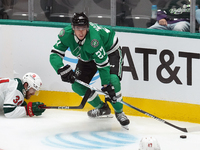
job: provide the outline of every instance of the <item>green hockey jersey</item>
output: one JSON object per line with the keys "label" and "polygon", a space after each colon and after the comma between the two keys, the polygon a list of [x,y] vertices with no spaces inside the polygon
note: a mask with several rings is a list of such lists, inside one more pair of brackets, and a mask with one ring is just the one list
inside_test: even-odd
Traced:
{"label": "green hockey jersey", "polygon": [[84,39],[85,40],[79,41],[78,38],[74,35],[74,31],[70,25],[61,30],[58,36],[59,40],[57,42],[53,47],[52,52],[50,56],[50,62],[54,69],[55,69],[56,73],[60,67],[64,66],[63,61],[63,59],[65,55],[65,52],[69,47],[72,54],[73,55],[82,61],[87,62],[94,60],[97,66],[101,80],[102,85],[111,83],[110,82],[110,66],[108,62],[108,55],[114,51],[113,47],[116,40],[115,33],[112,29],[103,27],[96,24],[90,22],[89,25],[89,30]]}

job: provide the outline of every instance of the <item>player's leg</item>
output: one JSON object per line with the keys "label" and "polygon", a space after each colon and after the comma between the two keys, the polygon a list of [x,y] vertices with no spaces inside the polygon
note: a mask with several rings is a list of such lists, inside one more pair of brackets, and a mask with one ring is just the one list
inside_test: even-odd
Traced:
{"label": "player's leg", "polygon": [[[118,48],[118,50],[113,53],[112,52],[109,56],[110,65],[111,67],[110,71],[111,75],[111,83],[114,87],[115,88],[116,98],[117,96],[119,100],[123,100],[122,97],[121,89],[121,85],[120,81],[122,78],[122,67],[123,65],[122,52],[120,48]],[[130,122],[128,118],[126,116],[123,111],[123,104],[119,102],[114,103],[116,104],[111,103],[115,111],[115,115],[117,119],[123,127],[129,124]],[[107,96],[106,100],[110,101],[108,97]]]}
{"label": "player's leg", "polygon": [[169,26],[167,25],[168,26],[162,25],[160,25],[157,20],[156,23],[148,28],[149,29],[153,29],[166,30],[171,30]]}
{"label": "player's leg", "polygon": [[[96,65],[94,62],[94,61],[87,62],[83,62],[79,60],[77,65],[75,71],[76,78],[84,82],[89,84],[92,79],[94,75],[97,71]],[[102,115],[102,114],[109,115],[111,112],[109,106],[102,101],[95,91],[93,92],[92,92],[87,102],[92,105],[95,109],[88,112],[88,116],[92,117],[96,117]],[[87,88],[80,84],[76,82],[72,85],[72,87],[73,91],[83,97],[87,90]]]}
{"label": "player's leg", "polygon": [[190,30],[190,23],[186,21],[181,21],[177,23],[174,23],[173,25],[173,29],[174,31],[178,31],[189,32]]}

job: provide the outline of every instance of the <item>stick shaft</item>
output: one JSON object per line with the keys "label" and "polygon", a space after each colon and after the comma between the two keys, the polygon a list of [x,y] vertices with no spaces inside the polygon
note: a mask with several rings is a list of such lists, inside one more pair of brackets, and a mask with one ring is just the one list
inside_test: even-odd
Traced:
{"label": "stick shaft", "polygon": [[[148,116],[157,120],[166,124],[179,130],[183,132],[188,132],[188,129],[179,127],[162,119],[159,118],[145,111],[138,108],[127,103],[123,101],[118,101],[121,103],[138,111]],[[75,81],[80,84],[91,89],[92,90],[94,90],[101,94],[105,95],[107,94],[102,91],[88,84],[77,79]]]}
{"label": "stick shaft", "polygon": [[107,94],[102,91],[84,82],[80,80],[76,79],[75,80],[76,82],[88,88],[101,94],[105,95]]}
{"label": "stick shaft", "polygon": [[184,132],[188,132],[188,130],[186,128],[182,128],[172,124],[166,121],[151,114],[145,111],[138,108],[127,103],[123,101],[121,101],[121,103],[134,109],[152,118],[164,123],[179,130]]}
{"label": "stick shaft", "polygon": [[80,105],[78,106],[45,106],[39,108],[48,109],[83,109],[91,93],[91,89],[88,89],[86,92],[86,93],[83,98]]}

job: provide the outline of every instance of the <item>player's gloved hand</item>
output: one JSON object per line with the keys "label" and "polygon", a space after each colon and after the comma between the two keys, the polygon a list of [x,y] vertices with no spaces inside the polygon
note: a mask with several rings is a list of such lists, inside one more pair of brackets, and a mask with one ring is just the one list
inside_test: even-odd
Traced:
{"label": "player's gloved hand", "polygon": [[116,95],[114,90],[114,86],[112,84],[108,84],[107,86],[102,88],[101,90],[106,93],[108,94],[111,99],[112,104],[113,103],[116,103],[117,101]]}
{"label": "player's gloved hand", "polygon": [[59,69],[58,70],[58,74],[60,74],[62,81],[72,83],[76,82],[75,81],[75,74],[72,69],[70,65],[65,65],[67,66],[64,66]]}
{"label": "player's gloved hand", "polygon": [[35,115],[36,116],[38,116],[42,114],[42,113],[46,110],[38,107],[45,106],[44,103],[38,102],[29,102],[26,106],[27,115],[29,115],[31,117]]}

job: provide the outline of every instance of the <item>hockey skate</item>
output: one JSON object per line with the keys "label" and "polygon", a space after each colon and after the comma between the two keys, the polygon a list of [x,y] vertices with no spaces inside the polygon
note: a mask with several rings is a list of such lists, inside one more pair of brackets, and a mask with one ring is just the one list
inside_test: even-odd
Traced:
{"label": "hockey skate", "polygon": [[104,104],[101,108],[95,109],[88,111],[88,113],[87,113],[89,117],[94,118],[113,118],[112,114],[111,116],[111,111],[107,103],[104,103]]}
{"label": "hockey skate", "polygon": [[124,112],[118,113],[115,112],[115,115],[118,121],[120,122],[121,126],[127,130],[129,130],[128,125],[130,122],[126,115],[125,116]]}

